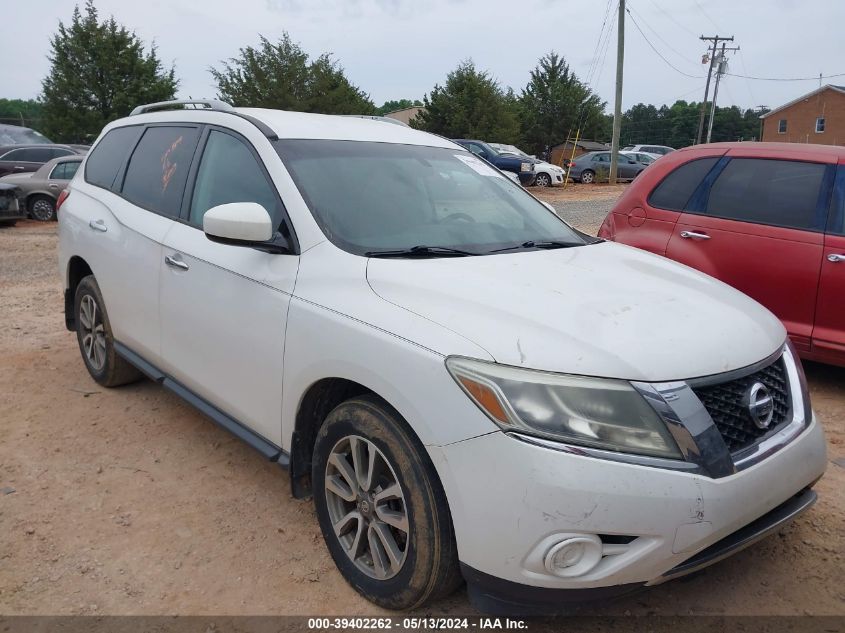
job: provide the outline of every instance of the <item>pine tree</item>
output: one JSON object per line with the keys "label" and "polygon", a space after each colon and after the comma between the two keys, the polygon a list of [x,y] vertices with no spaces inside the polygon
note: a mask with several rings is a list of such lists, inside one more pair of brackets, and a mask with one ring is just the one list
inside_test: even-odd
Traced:
{"label": "pine tree", "polygon": [[74,9],[70,26],[60,22],[58,32],[51,38],[50,72],[43,82],[44,120],[41,132],[56,141],[73,142],[90,142],[108,122],[127,115],[134,107],[140,104],[172,99],[178,85],[173,68],[165,71],[154,46],[145,51],[143,43],[134,32],[117,23],[113,17],[100,22],[93,0],[87,0],[84,16],[78,6]]}
{"label": "pine tree", "polygon": [[240,56],[222,63],[222,69],[211,68],[210,72],[217,83],[219,98],[234,105],[331,114],[374,114],[376,109],[368,95],[349,81],[342,67],[326,52],[309,64],[309,56],[298,43],[292,41],[288,33],[284,33],[277,43],[270,42],[267,38],[260,36],[260,44],[256,49],[250,46],[240,49]]}
{"label": "pine tree", "polygon": [[451,138],[470,138],[493,142],[519,143],[519,124],[515,106],[516,100],[514,96],[503,91],[497,82],[485,71],[478,71],[471,59],[463,62],[453,71],[448,74],[444,86],[435,85],[430,95],[424,97],[425,110],[419,113],[412,122],[412,126]]}

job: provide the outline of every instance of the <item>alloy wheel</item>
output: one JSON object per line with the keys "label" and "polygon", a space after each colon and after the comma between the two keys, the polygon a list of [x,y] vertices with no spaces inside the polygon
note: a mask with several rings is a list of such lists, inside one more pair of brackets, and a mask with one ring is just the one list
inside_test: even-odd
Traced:
{"label": "alloy wheel", "polygon": [[378,580],[386,580],[396,575],[401,570],[407,555],[409,542],[409,523],[404,494],[392,466],[382,452],[370,441],[360,436],[346,436],[335,444],[326,463],[325,480],[325,492],[328,512],[335,534],[347,556],[362,572]]}
{"label": "alloy wheel", "polygon": [[536,185],[540,187],[547,187],[551,185],[551,180],[549,176],[545,173],[537,174]]}
{"label": "alloy wheel", "polygon": [[40,198],[32,204],[31,210],[31,214],[34,219],[44,222],[52,220],[53,214],[53,207],[49,201],[43,198]]}
{"label": "alloy wheel", "polygon": [[102,312],[99,308],[96,301],[92,295],[87,294],[82,297],[80,304],[79,322],[82,329],[82,343],[83,351],[90,366],[96,371],[100,371],[104,366],[106,359],[106,342],[104,326],[102,318]]}

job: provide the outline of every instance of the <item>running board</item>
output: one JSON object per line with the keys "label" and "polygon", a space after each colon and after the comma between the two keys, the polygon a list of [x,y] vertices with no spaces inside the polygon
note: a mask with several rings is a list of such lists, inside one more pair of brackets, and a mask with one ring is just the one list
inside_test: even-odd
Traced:
{"label": "running board", "polygon": [[181,398],[205,415],[218,425],[231,433],[261,454],[267,459],[279,463],[283,468],[288,468],[290,460],[289,454],[279,447],[254,432],[244,425],[228,415],[175,380],[167,375],[121,343],[114,341],[115,351],[123,358],[152,380],[162,385]]}

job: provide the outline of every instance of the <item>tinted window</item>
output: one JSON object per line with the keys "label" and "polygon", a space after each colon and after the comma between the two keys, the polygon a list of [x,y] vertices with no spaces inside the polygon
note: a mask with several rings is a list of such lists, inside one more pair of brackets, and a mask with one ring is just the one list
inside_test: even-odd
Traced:
{"label": "tinted window", "polygon": [[139,142],[128,163],[122,189],[123,196],[128,200],[146,209],[172,217],[178,216],[190,165],[198,137],[198,128],[161,126],[148,128]]}
{"label": "tinted window", "polygon": [[699,184],[719,159],[717,157],[694,160],[680,166],[666,176],[649,196],[648,203],[656,208],[680,211],[684,210],[689,200]]}
{"label": "tinted window", "polygon": [[825,164],[793,161],[758,159],[732,159],[716,180],[711,189],[707,206],[707,214],[737,220],[803,229],[823,229],[822,221],[816,216],[820,189],[826,170]]}
{"label": "tinted window", "polygon": [[2,160],[7,161],[18,161],[29,160],[24,158],[26,155],[27,149],[16,149],[8,152],[2,156]]}
{"label": "tinted window", "polygon": [[212,130],[209,135],[197,174],[189,220],[191,224],[201,227],[204,214],[209,209],[218,205],[235,202],[254,202],[262,205],[270,214],[274,221],[274,225],[278,226],[281,220],[281,210],[275,190],[266,177],[261,166],[245,143],[231,135]]}
{"label": "tinted window", "polygon": [[70,150],[63,148],[51,148],[50,155],[50,159],[72,155],[75,153]]}
{"label": "tinted window", "polygon": [[78,161],[69,161],[67,162],[63,162],[55,165],[49,176],[50,179],[63,180],[69,180],[73,178],[79,166],[80,162]]}
{"label": "tinted window", "polygon": [[[26,160],[43,163],[65,154],[59,154],[56,149],[48,147],[42,148],[32,148],[24,151],[29,153],[29,158],[24,159]],[[57,150],[61,152],[66,150]]]}
{"label": "tinted window", "polygon": [[125,158],[135,144],[143,129],[140,125],[110,130],[104,137],[92,150],[86,161],[85,174],[86,181],[94,185],[110,189],[113,185],[115,177],[122,165]]}

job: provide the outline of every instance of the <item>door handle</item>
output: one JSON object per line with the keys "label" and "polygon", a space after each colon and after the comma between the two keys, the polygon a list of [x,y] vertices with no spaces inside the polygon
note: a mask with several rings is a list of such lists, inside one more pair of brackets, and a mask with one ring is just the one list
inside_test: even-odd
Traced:
{"label": "door handle", "polygon": [[167,255],[164,257],[166,265],[182,270],[189,270],[189,265],[181,259],[180,255],[177,254],[173,256]]}
{"label": "door handle", "polygon": [[687,231],[685,230],[680,232],[680,236],[683,238],[690,239],[709,240],[710,236],[706,234],[692,231]]}
{"label": "door handle", "polygon": [[89,227],[94,230],[100,232],[107,232],[107,228],[102,218],[97,220],[93,220],[89,221]]}
{"label": "door handle", "polygon": [[13,169],[15,171],[23,171],[25,168],[22,166],[14,166]]}
{"label": "door handle", "polygon": [[845,254],[837,254],[833,253],[835,254],[829,254],[827,257],[828,260],[833,263],[845,262]]}
{"label": "door handle", "polygon": [[51,189],[57,189],[59,185],[55,184],[52,183],[47,186]]}

